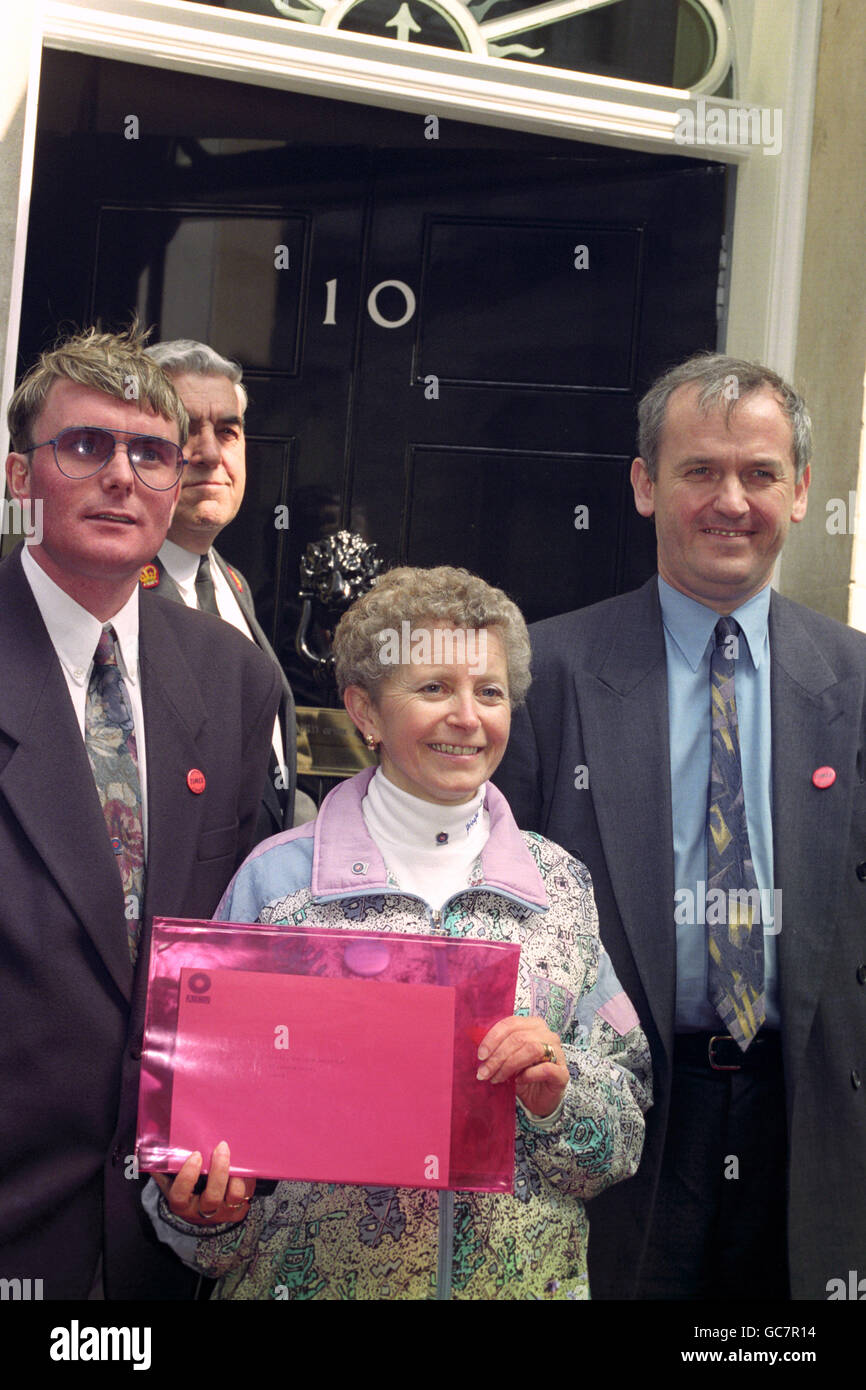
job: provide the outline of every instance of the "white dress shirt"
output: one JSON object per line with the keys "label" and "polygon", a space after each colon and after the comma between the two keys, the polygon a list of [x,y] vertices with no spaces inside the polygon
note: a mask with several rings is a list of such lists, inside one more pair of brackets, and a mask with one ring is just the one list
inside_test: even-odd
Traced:
{"label": "white dress shirt", "polygon": [[63,591],[46,573],[32,556],[28,547],[24,546],[21,551],[22,567],[61,666],[83,741],[85,736],[86,698],[96,650],[102,631],[110,626],[115,631],[118,665],[125,684],[133,718],[142,803],[142,819],[145,855],[147,851],[147,792],[145,730],[139,667],[139,595],[137,586],[125,605],[106,623],[101,622]]}

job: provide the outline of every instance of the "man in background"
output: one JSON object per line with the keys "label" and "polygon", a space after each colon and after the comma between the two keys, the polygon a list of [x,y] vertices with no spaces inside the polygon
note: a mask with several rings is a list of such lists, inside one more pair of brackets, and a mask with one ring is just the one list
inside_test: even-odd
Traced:
{"label": "man in background", "polygon": [[37,1280],[44,1299],[189,1297],[189,1275],[154,1239],[141,1206],[134,1147],[151,923],[155,915],[208,918],[251,845],[280,688],[272,663],[228,625],[156,599],[139,605],[139,572],[164,541],[178,495],[188,417],[174,389],[132,328],[120,336],[91,330],[45,353],[17,387],[8,408],[12,444],[5,468],[10,495],[35,509],[38,541],[18,549],[0,565],[0,996],[3,1018],[0,1053],[4,1119],[0,1131],[0,1273],[5,1280]]}
{"label": "man in background", "polygon": [[270,657],[280,674],[282,693],[279,715],[274,727],[270,770],[263,787],[256,837],[258,841],[316,816],[316,806],[303,792],[296,794],[296,723],[293,694],[279,661],[256,617],[251,590],[242,573],[226,563],[213,546],[220,533],[237,515],[245,495],[246,473],[244,419],[247,403],[240,365],[217,354],[209,345],[183,339],[158,343],[146,350],[171,378],[185,406],[190,423],[186,454],[188,462],[183,476],[179,501],[166,539],[153,565],[145,567],[141,580],[144,591],[186,603],[190,607],[217,614],[253,640]]}
{"label": "man in background", "polygon": [[521,827],[542,832],[583,859],[592,873],[603,941],[652,1045],[655,1081],[644,1156],[636,1178],[591,1204],[590,1281],[594,1297],[823,1299],[862,1262],[866,1244],[866,934],[866,637],[770,591],[773,569],[790,527],[806,515],[812,428],[802,399],[770,369],[714,354],[702,354],[664,374],[639,405],[639,450],[630,472],[637,510],[656,522],[659,573],[638,591],[533,626],[533,686],[497,778]]}

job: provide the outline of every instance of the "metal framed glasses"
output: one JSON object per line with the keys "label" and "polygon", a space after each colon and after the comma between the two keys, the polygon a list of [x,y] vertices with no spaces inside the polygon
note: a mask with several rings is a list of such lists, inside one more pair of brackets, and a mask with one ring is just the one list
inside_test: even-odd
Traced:
{"label": "metal framed glasses", "polygon": [[146,486],[154,490],[167,490],[174,486],[181,475],[185,460],[180,446],[164,438],[119,430],[81,426],[62,429],[56,437],[30,447],[22,452],[30,453],[49,444],[53,446],[55,460],[60,471],[69,478],[79,480],[92,476],[108,464],[114,456],[119,439],[125,439],[128,460],[138,479]]}

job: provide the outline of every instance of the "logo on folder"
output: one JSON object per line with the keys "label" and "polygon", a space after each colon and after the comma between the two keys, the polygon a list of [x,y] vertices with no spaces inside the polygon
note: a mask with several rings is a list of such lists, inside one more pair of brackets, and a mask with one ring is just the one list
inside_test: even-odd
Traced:
{"label": "logo on folder", "polygon": [[186,1003],[203,1004],[210,1004],[211,977],[205,972],[197,971],[189,976],[186,983],[189,991],[186,996]]}

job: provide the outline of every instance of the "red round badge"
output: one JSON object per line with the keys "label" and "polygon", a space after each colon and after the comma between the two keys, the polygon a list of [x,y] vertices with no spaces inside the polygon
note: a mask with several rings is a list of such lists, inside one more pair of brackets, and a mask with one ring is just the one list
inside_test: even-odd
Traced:
{"label": "red round badge", "polygon": [[829,788],[836,781],[836,772],[831,766],[823,766],[816,769],[812,775],[812,781],[816,788],[823,789]]}
{"label": "red round badge", "polygon": [[204,791],[206,784],[206,780],[204,775],[198,768],[192,768],[187,775],[187,784],[191,791],[196,795],[200,794]]}

